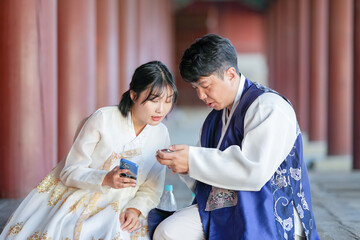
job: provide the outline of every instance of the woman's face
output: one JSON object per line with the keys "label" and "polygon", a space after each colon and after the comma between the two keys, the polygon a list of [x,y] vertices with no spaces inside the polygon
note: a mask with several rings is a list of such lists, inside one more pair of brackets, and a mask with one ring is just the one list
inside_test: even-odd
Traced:
{"label": "woman's face", "polygon": [[148,96],[151,90],[150,88],[140,93],[140,95],[136,97],[136,93],[130,90],[130,96],[134,103],[131,110],[133,122],[135,129],[143,128],[147,124],[154,126],[160,123],[168,113],[172,106],[173,95],[173,91],[170,86],[167,85],[160,96],[154,98],[151,95],[148,100],[144,102],[144,101]]}

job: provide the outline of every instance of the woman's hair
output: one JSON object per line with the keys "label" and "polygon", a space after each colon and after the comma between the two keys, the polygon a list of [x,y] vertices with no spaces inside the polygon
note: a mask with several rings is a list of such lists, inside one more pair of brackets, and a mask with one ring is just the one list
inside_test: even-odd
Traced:
{"label": "woman's hair", "polygon": [[235,48],[229,40],[218,35],[214,34],[208,34],[201,38],[196,40],[184,53],[179,67],[180,69],[180,73],[183,79],[188,82],[197,82],[200,77],[206,77],[214,74],[219,78],[223,79],[223,75],[226,70],[231,67],[234,67],[237,73],[239,74],[239,70],[237,64],[237,54]]}
{"label": "woman's hair", "polygon": [[152,100],[162,95],[163,91],[167,91],[167,86],[170,86],[173,91],[172,103],[176,103],[178,92],[175,83],[174,77],[169,70],[162,62],[158,61],[151,61],[140,66],[136,69],[132,77],[129,90],[124,93],[118,106],[121,113],[125,118],[132,107],[133,102],[130,96],[130,89],[136,93],[136,99],[144,90],[151,89],[147,97],[142,103],[144,103],[149,100]]}

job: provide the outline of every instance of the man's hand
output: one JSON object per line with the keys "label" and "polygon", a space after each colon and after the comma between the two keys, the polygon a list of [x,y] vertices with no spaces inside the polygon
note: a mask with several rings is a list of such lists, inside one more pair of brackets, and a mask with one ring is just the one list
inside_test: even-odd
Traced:
{"label": "man's hand", "polygon": [[139,220],[139,217],[141,213],[138,209],[133,208],[129,208],[124,211],[126,212],[121,213],[119,217],[120,218],[121,228],[123,231],[127,231],[130,233],[137,230],[141,227],[141,224]]}
{"label": "man's hand", "polygon": [[107,173],[103,181],[102,186],[109,186],[109,187],[117,189],[131,187],[135,187],[136,185],[136,180],[131,178],[120,176],[123,173],[128,173],[131,171],[127,169],[120,169],[119,166],[117,166]]}
{"label": "man's hand", "polygon": [[187,145],[172,145],[168,148],[174,151],[175,152],[167,153],[163,152],[159,149],[157,152],[156,158],[160,164],[168,166],[168,168],[172,170],[173,173],[187,174],[189,170],[188,158],[189,150],[189,146]]}

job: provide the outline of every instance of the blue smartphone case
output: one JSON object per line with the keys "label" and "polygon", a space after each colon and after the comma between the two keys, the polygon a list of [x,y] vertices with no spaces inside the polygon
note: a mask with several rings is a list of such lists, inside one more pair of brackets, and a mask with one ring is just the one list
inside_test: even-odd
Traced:
{"label": "blue smartphone case", "polygon": [[128,169],[132,172],[128,173],[121,174],[121,176],[127,177],[135,179],[137,179],[138,166],[137,164],[126,159],[122,158],[120,162],[120,169]]}

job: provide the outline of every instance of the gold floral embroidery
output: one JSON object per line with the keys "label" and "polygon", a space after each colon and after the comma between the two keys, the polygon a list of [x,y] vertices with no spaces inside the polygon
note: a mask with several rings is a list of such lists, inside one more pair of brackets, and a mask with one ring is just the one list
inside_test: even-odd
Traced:
{"label": "gold floral embroidery", "polygon": [[56,185],[60,180],[57,178],[56,178],[50,173],[38,184],[36,188],[37,188],[38,193],[49,192],[52,186]]}
{"label": "gold floral embroidery", "polygon": [[119,212],[120,210],[119,205],[119,201],[114,201],[116,202],[113,202],[110,204],[115,212]]}
{"label": "gold floral embroidery", "polygon": [[120,154],[115,153],[115,152],[107,159],[102,168],[104,170],[105,170],[109,171],[111,167],[116,159],[126,158],[128,159],[130,158],[141,154],[141,148],[135,148],[137,149],[132,149],[124,152]]}
{"label": "gold floral embroidery", "polygon": [[86,196],[83,196],[82,198],[73,205],[70,207],[70,211],[68,212],[72,212],[76,211],[76,209],[80,207],[86,199]]}
{"label": "gold floral embroidery", "polygon": [[127,158],[133,157],[141,154],[141,148],[135,148],[137,149],[132,149],[124,152],[122,153],[121,154],[122,157]]}
{"label": "gold floral embroidery", "polygon": [[112,239],[115,240],[123,240],[123,239],[120,234],[121,233],[117,233],[117,235]]}
{"label": "gold floral embroidery", "polygon": [[49,207],[50,206],[53,206],[57,204],[58,202],[68,190],[68,187],[67,187],[61,183],[59,183],[55,188],[52,193],[48,202]]}
{"label": "gold floral embroidery", "polygon": [[102,194],[96,192],[90,200],[89,203],[82,213],[77,222],[75,226],[74,233],[74,240],[78,240],[80,238],[80,234],[82,229],[83,222],[90,217],[90,215],[93,211],[96,206],[96,204],[98,200]]}
{"label": "gold floral embroidery", "polygon": [[19,222],[21,223],[16,223],[15,225],[11,226],[9,232],[8,231],[8,236],[12,234],[13,234],[17,235],[22,229],[24,224],[22,223],[24,222]]}
{"label": "gold floral embroidery", "polygon": [[106,209],[101,207],[96,207],[96,209],[94,209],[90,214],[89,212],[89,217],[91,217],[98,213],[104,209]]}
{"label": "gold floral embroidery", "polygon": [[132,233],[130,238],[131,240],[135,240],[139,238],[146,237],[148,234],[148,225],[144,225],[143,227],[136,231]]}
{"label": "gold floral embroidery", "polygon": [[[74,192],[74,190],[78,190],[77,189],[72,187],[68,187],[67,192],[72,192],[70,193],[66,196],[64,200],[62,200],[62,201],[58,208],[60,209],[62,206],[67,200]],[[65,192],[64,194],[66,194]]]}
{"label": "gold floral embroidery", "polygon": [[109,171],[115,160],[121,158],[121,155],[118,154],[114,152],[106,161],[103,166],[102,169],[105,170]]}
{"label": "gold floral embroidery", "polygon": [[38,231],[36,232],[32,235],[27,238],[27,240],[52,240],[52,238],[51,237],[47,237],[47,232],[46,232],[42,234]]}

